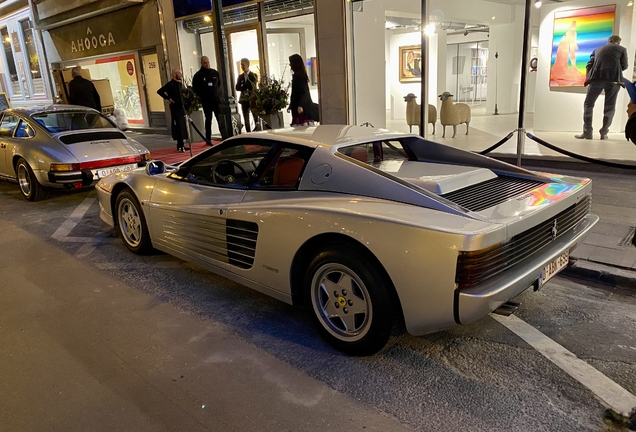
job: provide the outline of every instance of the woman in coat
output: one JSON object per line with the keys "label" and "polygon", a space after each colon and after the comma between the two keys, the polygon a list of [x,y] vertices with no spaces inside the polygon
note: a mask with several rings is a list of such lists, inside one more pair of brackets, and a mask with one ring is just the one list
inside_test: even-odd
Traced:
{"label": "woman in coat", "polygon": [[304,62],[301,56],[297,54],[294,54],[289,57],[290,67],[293,75],[292,79],[290,103],[288,110],[292,115],[292,126],[303,126],[314,125],[315,121],[319,121],[318,104],[313,103],[309,90],[308,82],[309,80]]}
{"label": "woman in coat", "polygon": [[171,117],[171,126],[172,138],[177,141],[177,151],[184,152],[184,141],[187,137],[187,133],[184,108],[182,94],[182,72],[175,68],[172,72],[172,80],[162,87],[157,92],[161,97],[169,102]]}

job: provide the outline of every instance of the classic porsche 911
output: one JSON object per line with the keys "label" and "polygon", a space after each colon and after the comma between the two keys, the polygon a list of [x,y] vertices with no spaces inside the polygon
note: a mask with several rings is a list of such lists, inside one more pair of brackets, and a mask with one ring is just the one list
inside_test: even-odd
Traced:
{"label": "classic porsche 911", "polygon": [[155,248],[189,261],[291,304],[304,303],[321,334],[336,348],[353,355],[369,355],[383,348],[392,336],[404,330],[415,336],[478,320],[497,308],[515,309],[508,301],[530,287],[538,289],[568,263],[569,254],[597,222],[599,217],[591,214],[591,180],[538,173],[410,135],[353,126],[322,126],[278,130],[233,137],[173,168],[151,161],[146,168],[110,175],[96,184],[102,220],[117,228],[128,250],[144,254]]}
{"label": "classic porsche 911", "polygon": [[68,105],[53,105],[47,107],[10,109],[3,111],[0,123],[0,178],[18,182],[21,192],[28,201],[36,201],[48,197],[49,188],[58,188],[77,189],[94,185],[101,178],[114,172],[133,170],[150,158],[150,152],[139,143],[126,137],[113,123],[97,111],[90,108]]}

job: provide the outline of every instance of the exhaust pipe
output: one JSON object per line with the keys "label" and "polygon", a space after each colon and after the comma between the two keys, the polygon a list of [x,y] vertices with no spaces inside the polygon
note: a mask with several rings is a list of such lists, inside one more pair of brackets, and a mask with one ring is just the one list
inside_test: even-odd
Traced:
{"label": "exhaust pipe", "polygon": [[509,316],[515,312],[521,304],[510,300],[503,304],[493,311],[493,313],[504,316]]}

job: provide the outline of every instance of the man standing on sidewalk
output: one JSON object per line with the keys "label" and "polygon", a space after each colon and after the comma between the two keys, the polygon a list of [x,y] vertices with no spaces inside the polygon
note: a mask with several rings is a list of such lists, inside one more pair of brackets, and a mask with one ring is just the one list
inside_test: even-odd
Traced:
{"label": "man standing on sidewalk", "polygon": [[71,73],[73,78],[69,83],[68,87],[69,89],[69,102],[74,105],[79,105],[89,107],[98,110],[100,113],[102,109],[100,97],[93,83],[81,76],[81,66],[77,66],[72,69]]}
{"label": "man standing on sidewalk", "polygon": [[620,45],[621,39],[618,35],[612,35],[608,40],[607,44],[594,50],[591,55],[586,67],[586,79],[584,84],[587,88],[587,93],[584,104],[584,122],[583,133],[574,137],[578,139],[593,139],[593,111],[595,103],[603,90],[605,95],[603,125],[600,131],[600,140],[608,139],[607,135],[614,115],[617,96],[623,79],[622,72],[628,68],[627,50]]}
{"label": "man standing on sidewalk", "polygon": [[177,151],[184,152],[184,140],[187,136],[187,132],[185,118],[185,113],[182,96],[182,72],[178,69],[173,69],[171,75],[173,79],[157,91],[157,94],[169,102],[169,106],[171,115],[171,128],[172,138],[177,141]]}
{"label": "man standing on sidewalk", "polygon": [[208,145],[212,145],[211,135],[212,113],[216,116],[217,123],[220,129],[219,117],[220,113],[219,109],[219,105],[221,93],[221,83],[220,74],[216,70],[211,68],[208,56],[203,56],[201,59],[201,69],[193,75],[192,85],[194,92],[200,97],[204,113],[205,119],[206,139]]}
{"label": "man standing on sidewalk", "polygon": [[[250,110],[250,99],[251,93],[256,86],[258,78],[256,74],[250,71],[250,61],[246,58],[242,58],[240,61],[240,65],[242,72],[238,77],[235,89],[241,93],[239,100],[242,109],[246,131],[251,133],[250,116],[249,118]],[[252,112],[252,117],[254,117],[255,125],[257,120]]]}

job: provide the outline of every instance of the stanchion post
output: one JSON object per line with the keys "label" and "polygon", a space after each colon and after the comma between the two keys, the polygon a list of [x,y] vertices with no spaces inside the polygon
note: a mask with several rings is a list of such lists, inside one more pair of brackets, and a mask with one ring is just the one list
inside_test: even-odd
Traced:
{"label": "stanchion post", "polygon": [[522,155],[524,151],[524,142],[525,136],[524,123],[525,107],[526,87],[528,63],[528,48],[530,32],[530,16],[532,8],[532,0],[526,0],[525,3],[524,30],[522,52],[521,76],[520,81],[520,96],[519,109],[517,151],[517,165],[520,166]]}
{"label": "stanchion post", "polygon": [[192,148],[193,141],[192,137],[190,124],[192,121],[191,117],[187,114],[185,116],[186,120],[187,130],[188,139],[190,156],[192,157],[193,153]]}

